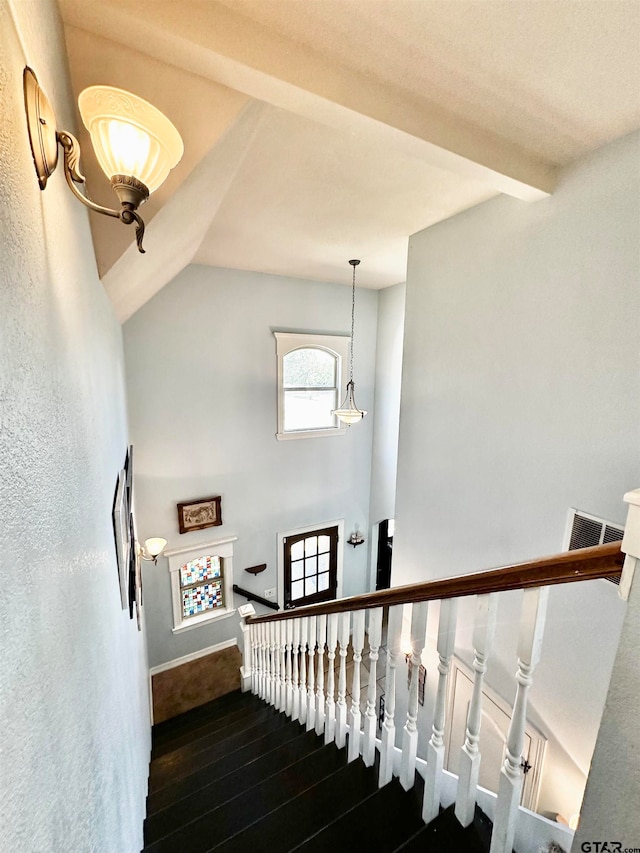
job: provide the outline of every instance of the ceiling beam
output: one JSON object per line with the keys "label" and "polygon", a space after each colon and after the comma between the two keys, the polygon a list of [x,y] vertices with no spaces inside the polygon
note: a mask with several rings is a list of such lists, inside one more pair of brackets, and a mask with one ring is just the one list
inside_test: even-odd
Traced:
{"label": "ceiling beam", "polygon": [[529,202],[546,196],[554,189],[556,177],[555,167],[491,132],[445,111],[424,99],[416,99],[403,91],[330,62],[318,54],[267,29],[217,3],[185,0],[178,4],[153,0],[104,0],[99,4],[87,4],[81,0],[60,0],[65,21],[212,80],[267,103],[354,134],[364,133],[384,144],[436,166],[474,180],[479,180],[498,191]]}

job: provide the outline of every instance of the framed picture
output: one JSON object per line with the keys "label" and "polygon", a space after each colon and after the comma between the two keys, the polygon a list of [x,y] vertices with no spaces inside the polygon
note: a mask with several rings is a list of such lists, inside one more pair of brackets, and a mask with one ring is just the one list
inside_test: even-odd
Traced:
{"label": "framed picture", "polygon": [[203,498],[177,504],[179,528],[181,534],[205,528],[222,525],[221,510],[221,496],[215,496],[216,497]]}
{"label": "framed picture", "polygon": [[126,609],[128,601],[129,568],[130,562],[130,550],[131,546],[129,532],[130,528],[129,517],[126,495],[126,475],[124,469],[119,472],[114,499],[113,510],[113,527],[122,609]]}

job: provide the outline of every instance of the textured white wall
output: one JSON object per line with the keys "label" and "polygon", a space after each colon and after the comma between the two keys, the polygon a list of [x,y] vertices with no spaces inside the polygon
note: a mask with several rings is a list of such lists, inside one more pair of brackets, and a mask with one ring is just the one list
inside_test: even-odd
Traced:
{"label": "textured white wall", "polygon": [[[130,319],[123,326],[131,432],[136,451],[137,495],[141,536],[161,535],[169,540],[169,550],[234,534],[239,537],[234,547],[234,582],[261,595],[276,584],[277,533],[344,517],[347,537],[357,521],[362,531],[368,529],[373,415],[349,429],[345,435],[277,442],[275,330],[349,334],[352,295],[350,287],[192,265],[187,268]],[[238,635],[236,616],[173,636],[167,560],[159,560],[157,567],[147,563],[144,576],[150,663],[154,666]],[[354,372],[358,404],[372,413],[378,295],[374,290],[357,290]],[[214,494],[222,495],[222,526],[180,535],[178,530],[176,502]],[[344,596],[366,591],[369,545],[344,549]],[[244,572],[244,568],[266,562],[269,568],[255,577]]]}
{"label": "textured white wall", "polygon": [[[393,575],[395,584],[479,570],[561,551],[567,511],[571,505],[616,521],[624,520],[623,494],[640,482],[639,427],[640,254],[638,250],[640,182],[637,133],[606,147],[566,172],[555,195],[530,206],[501,196],[410,238]],[[543,658],[531,692],[532,716],[553,740],[542,810],[579,811],[579,777],[588,770],[624,611],[611,584],[601,580],[594,584],[552,589]],[[520,605],[516,594],[502,602],[499,619],[504,652],[490,667],[489,682],[512,703],[514,694],[515,636],[509,625]],[[461,632],[462,653],[469,658],[470,634]]]}
{"label": "textured white wall", "polygon": [[69,193],[60,168],[44,194],[39,190],[27,137],[22,88],[23,66],[30,63],[50,96],[62,127],[74,125],[61,22],[54,1],[4,0],[0,4],[0,396],[0,576],[2,580],[0,663],[0,849],[25,853],[60,851],[133,853],[141,848],[150,739],[144,638],[120,606],[111,517],[114,486],[127,444],[121,333],[96,272],[86,211]]}

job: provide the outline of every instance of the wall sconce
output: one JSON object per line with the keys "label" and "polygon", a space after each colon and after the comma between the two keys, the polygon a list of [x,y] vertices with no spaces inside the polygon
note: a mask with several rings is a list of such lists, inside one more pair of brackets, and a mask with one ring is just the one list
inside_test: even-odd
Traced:
{"label": "wall sconce", "polygon": [[96,212],[120,219],[125,225],[136,223],[136,240],[139,251],[143,253],[144,222],[136,211],[163,182],[182,156],[184,148],[180,135],[174,126],[160,111],[144,100],[123,90],[106,86],[93,86],[83,90],[78,99],[78,106],[84,123],[89,132],[99,164],[109,179],[120,202],[120,209],[113,209],[101,206],[79,191],[75,184],[83,184],[86,180],[79,170],[80,148],[78,141],[71,133],[57,129],[55,114],[32,69],[26,66],[23,75],[25,105],[31,149],[40,187],[43,191],[58,162],[58,144],[63,148],[65,177],[72,192],[85,205]]}
{"label": "wall sconce", "polygon": [[350,544],[355,547],[366,542],[364,537],[359,529],[359,525],[357,523],[354,530],[351,534],[347,541]]}
{"label": "wall sconce", "polygon": [[145,540],[144,544],[140,549],[140,555],[143,560],[148,561],[153,561],[155,565],[159,556],[161,556],[167,544],[167,540],[160,537],[155,537]]}

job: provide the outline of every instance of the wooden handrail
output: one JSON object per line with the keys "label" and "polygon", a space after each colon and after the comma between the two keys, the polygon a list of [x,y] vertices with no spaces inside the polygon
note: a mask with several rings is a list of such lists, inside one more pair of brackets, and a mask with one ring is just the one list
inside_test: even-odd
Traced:
{"label": "wooden handrail", "polygon": [[256,623],[323,614],[328,614],[386,606],[483,594],[620,576],[624,560],[619,541],[614,543],[579,549],[532,561],[482,572],[397,587],[385,590],[288,610],[272,615],[249,617],[247,623]]}

